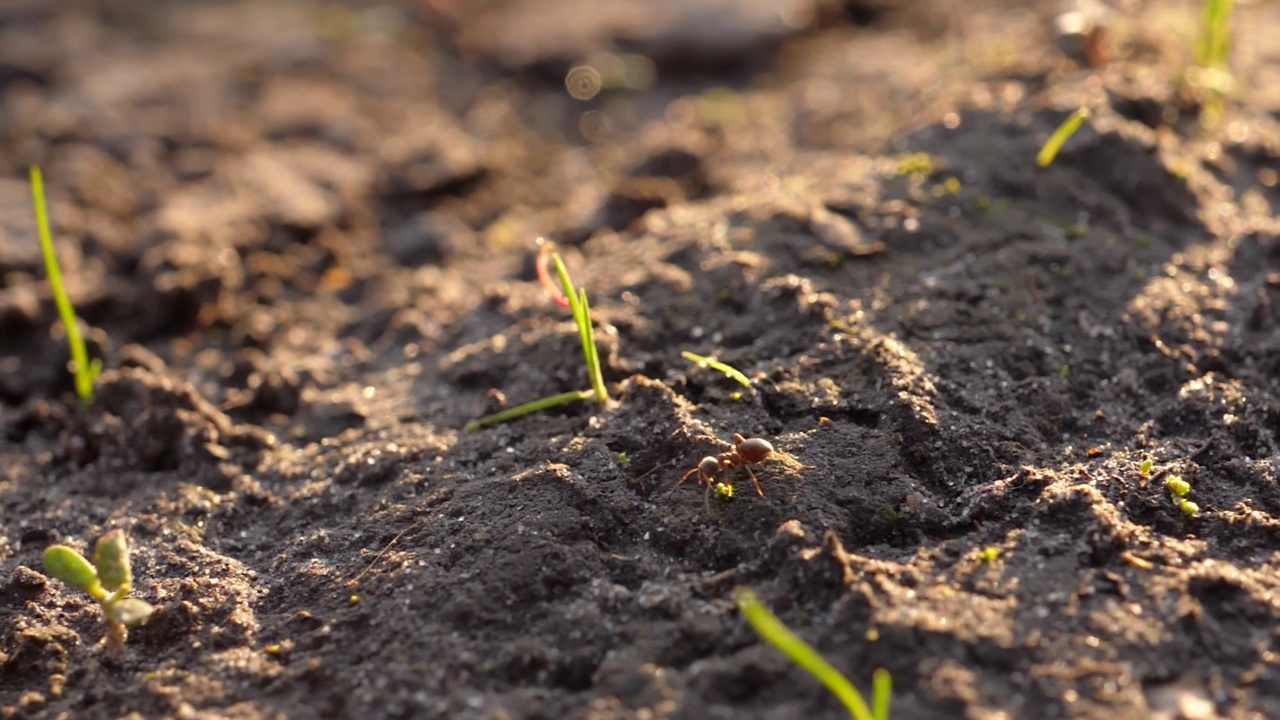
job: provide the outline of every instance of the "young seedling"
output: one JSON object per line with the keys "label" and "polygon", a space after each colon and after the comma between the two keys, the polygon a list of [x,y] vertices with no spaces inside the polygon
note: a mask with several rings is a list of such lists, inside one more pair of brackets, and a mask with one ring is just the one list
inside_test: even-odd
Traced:
{"label": "young seedling", "polygon": [[1182,512],[1187,515],[1194,515],[1198,513],[1200,509],[1197,504],[1185,497],[1191,492],[1191,485],[1180,476],[1176,475],[1171,475],[1166,482],[1166,488],[1170,492],[1170,496],[1176,507]]}
{"label": "young seedling", "polygon": [[106,628],[106,645],[109,652],[116,654],[122,650],[127,637],[127,628],[143,624],[153,612],[153,607],[145,601],[130,597],[132,586],[132,576],[127,543],[123,530],[115,529],[98,539],[92,564],[76,550],[64,545],[54,545],[45,550],[43,563],[47,573],[68,585],[88,594],[101,604]]}
{"label": "young seedling", "polygon": [[93,385],[101,370],[101,361],[97,359],[90,361],[74,309],[65,287],[52,237],[42,174],[38,165],[29,168],[37,230],[50,285],[66,334],[71,354],[77,396],[84,407],[91,406],[93,395]]}
{"label": "young seedling", "polygon": [[853,720],[888,720],[892,689],[892,678],[887,670],[877,669],[873,675],[872,703],[869,707],[863,697],[849,680],[770,612],[750,589],[743,588],[738,591],[736,601],[739,608],[758,635],[823,684],[845,707]]}
{"label": "young seedling", "polygon": [[1066,118],[1045,143],[1040,150],[1036,159],[1037,165],[1042,168],[1046,168],[1053,162],[1063,146],[1082,126],[1085,121],[1090,117],[1091,111],[1086,107],[1081,107]]}
{"label": "young seedling", "polygon": [[600,404],[608,403],[608,395],[603,380],[598,350],[594,338],[594,330],[585,289],[574,287],[563,262],[558,254],[553,254],[552,258],[564,291],[564,296],[573,315],[578,329],[588,374],[592,387],[588,389],[563,393],[528,402],[472,421],[466,427],[466,431],[474,431],[512,420],[536,412],[572,402],[594,399]]}
{"label": "young seedling", "polygon": [[745,387],[750,388],[752,383],[744,374],[735,368],[729,365],[719,361],[713,357],[702,356],[688,351],[682,351],[681,356],[703,368],[710,368],[721,372],[730,378],[736,381]]}
{"label": "young seedling", "polygon": [[726,491],[720,486],[728,486],[727,496],[732,496],[732,486],[728,483],[718,482],[716,478],[729,469],[742,468],[746,470],[759,496],[764,498],[764,494],[756,477],[750,466],[772,458],[796,467],[801,464],[787,453],[776,451],[770,442],[762,438],[745,438],[735,432],[731,449],[716,455],[704,457],[698,465],[683,475],[673,492],[691,477],[696,475],[698,484],[707,486],[706,504],[709,511],[709,498],[714,490],[719,499],[726,499]]}

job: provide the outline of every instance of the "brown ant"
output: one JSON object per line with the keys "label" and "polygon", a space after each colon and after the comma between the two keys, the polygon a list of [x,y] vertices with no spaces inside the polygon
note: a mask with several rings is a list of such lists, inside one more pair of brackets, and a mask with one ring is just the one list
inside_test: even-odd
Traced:
{"label": "brown ant", "polygon": [[717,455],[704,457],[697,466],[686,473],[672,492],[696,473],[698,485],[707,484],[707,502],[709,507],[709,497],[716,478],[722,473],[730,469],[741,468],[746,470],[759,496],[765,497],[760,485],[750,466],[774,458],[793,465],[801,464],[785,452],[776,451],[770,442],[762,438],[745,438],[736,432],[733,436],[733,446],[728,450]]}

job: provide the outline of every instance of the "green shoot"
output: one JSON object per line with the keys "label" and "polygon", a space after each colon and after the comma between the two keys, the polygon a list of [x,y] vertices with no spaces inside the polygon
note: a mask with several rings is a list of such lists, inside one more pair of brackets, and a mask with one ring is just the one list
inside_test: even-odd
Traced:
{"label": "green shoot", "polygon": [[1215,126],[1221,121],[1223,114],[1223,97],[1232,90],[1233,80],[1229,69],[1231,38],[1230,19],[1234,4],[1233,0],[1205,0],[1202,12],[1200,32],[1196,45],[1197,68],[1188,70],[1188,83],[1207,92],[1200,120],[1205,127]]}
{"label": "green shoot", "polygon": [[1228,69],[1231,40],[1230,21],[1234,0],[1206,0],[1202,12],[1200,32],[1196,47],[1197,60],[1200,67],[1223,71]]}
{"label": "green shoot", "polygon": [[71,587],[83,591],[99,602],[103,610],[108,651],[116,652],[121,650],[127,637],[127,628],[143,624],[153,612],[153,607],[144,601],[129,596],[132,588],[132,576],[126,537],[122,530],[115,529],[102,536],[97,543],[92,564],[76,550],[63,545],[55,545],[47,548],[43,556],[43,563],[47,573]]}
{"label": "green shoot", "polygon": [[1153,461],[1149,458],[1142,461],[1139,467],[1139,472],[1142,477],[1147,477],[1151,475],[1154,465]]}
{"label": "green shoot", "polygon": [[766,608],[751,590],[743,588],[737,594],[736,600],[739,608],[753,628],[761,637],[822,683],[844,705],[853,720],[888,720],[892,682],[890,674],[884,669],[877,669],[873,676],[873,697],[872,706],[868,706],[860,693],[846,678],[810,646],[792,632]]}
{"label": "green shoot", "polygon": [[1081,107],[1067,117],[1044,144],[1038,154],[1036,161],[1039,167],[1044,168],[1050,166],[1063,146],[1081,127],[1090,116],[1092,112],[1086,107]]}
{"label": "green shoot", "polygon": [[682,351],[681,356],[700,367],[713,369],[722,372],[728,377],[736,381],[745,387],[751,388],[751,381],[741,372],[735,368],[729,365],[719,361],[713,357],[702,356],[688,351]]}
{"label": "green shoot", "polygon": [[601,404],[607,403],[608,397],[607,390],[604,385],[597,347],[594,340],[593,326],[585,289],[579,287],[576,292],[563,261],[558,254],[553,254],[552,258],[578,328],[583,348],[584,357],[596,401]]}
{"label": "green shoot", "polygon": [[562,260],[557,253],[552,257],[577,327],[582,344],[584,358],[592,387],[584,390],[566,392],[528,402],[472,421],[465,426],[465,431],[471,432],[513,420],[522,416],[572,402],[595,399],[598,404],[605,404],[608,400],[608,394],[603,379],[598,350],[594,338],[594,328],[590,316],[590,310],[585,289],[574,287]]}
{"label": "green shoot", "polygon": [[1201,510],[1197,504],[1186,497],[1191,491],[1191,486],[1185,479],[1177,475],[1171,475],[1166,482],[1166,487],[1175,506],[1183,513],[1187,515],[1195,515]]}
{"label": "green shoot", "polygon": [[101,360],[89,361],[85,344],[80,332],[74,308],[65,288],[51,232],[42,173],[37,165],[29,169],[37,229],[50,285],[67,337],[72,359],[76,392],[83,406],[87,407],[92,404],[94,382],[101,370]]}

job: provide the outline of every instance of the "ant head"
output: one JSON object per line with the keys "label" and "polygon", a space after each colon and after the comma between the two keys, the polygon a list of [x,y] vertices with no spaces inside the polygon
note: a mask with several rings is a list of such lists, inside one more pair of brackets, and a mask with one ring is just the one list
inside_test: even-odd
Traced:
{"label": "ant head", "polygon": [[741,441],[737,446],[737,452],[749,463],[754,463],[759,462],[767,458],[774,453],[774,447],[768,441],[761,438],[751,438]]}
{"label": "ant head", "polygon": [[720,462],[716,457],[708,456],[701,460],[698,467],[700,477],[705,478],[710,478],[715,476],[722,469]]}

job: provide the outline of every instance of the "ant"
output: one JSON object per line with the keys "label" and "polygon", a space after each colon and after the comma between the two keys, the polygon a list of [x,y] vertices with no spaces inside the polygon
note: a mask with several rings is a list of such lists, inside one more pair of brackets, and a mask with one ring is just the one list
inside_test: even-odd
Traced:
{"label": "ant", "polygon": [[750,466],[764,461],[772,457],[793,465],[801,464],[786,453],[776,451],[770,442],[762,438],[745,438],[736,432],[733,436],[733,446],[728,450],[717,455],[704,457],[697,466],[686,473],[672,492],[696,473],[698,485],[707,484],[707,501],[708,507],[710,493],[717,476],[730,469],[741,468],[746,470],[759,496],[764,498],[764,494],[756,477]]}

